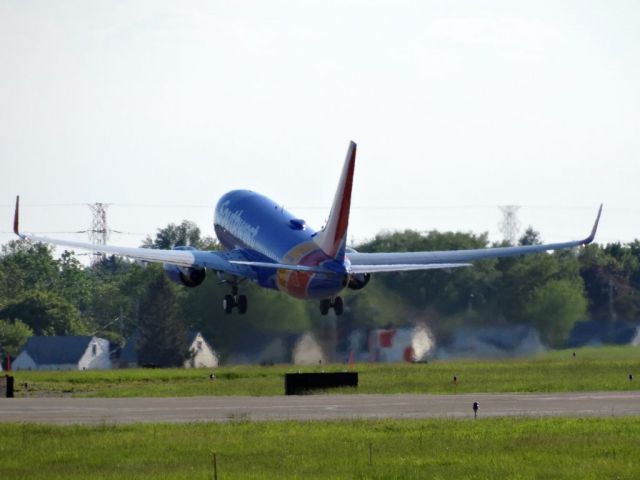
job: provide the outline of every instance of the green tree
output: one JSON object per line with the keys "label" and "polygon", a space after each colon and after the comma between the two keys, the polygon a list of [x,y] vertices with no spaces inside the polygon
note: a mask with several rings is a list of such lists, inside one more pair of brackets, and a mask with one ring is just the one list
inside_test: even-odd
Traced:
{"label": "green tree", "polygon": [[[225,315],[221,307],[223,296],[229,293],[229,286],[221,283],[214,275],[208,275],[202,285],[192,289],[178,289],[186,323],[190,329],[200,331],[212,342],[213,346],[222,358],[236,352],[248,343],[249,338],[254,345],[263,345],[277,338],[295,336],[307,331],[311,328],[311,318],[305,302],[290,297],[282,293],[261,288],[248,282],[241,284],[241,292],[249,297],[249,307],[247,313],[241,316],[236,313]],[[313,301],[313,305],[317,311],[317,303]]]}
{"label": "green tree", "polygon": [[137,350],[140,364],[156,365],[162,367],[172,367],[181,366],[188,356],[187,339],[187,332],[181,320],[176,290],[160,267],[148,267],[152,274],[145,293],[140,303],[139,340]]}
{"label": "green tree", "polygon": [[[479,303],[484,297],[487,284],[481,277],[485,275],[492,276],[493,260],[476,264],[473,271],[462,269],[455,269],[451,271],[435,270],[379,274],[375,276],[381,279],[385,286],[399,295],[414,308],[421,309],[434,307],[447,312],[466,310],[471,293],[477,296]],[[432,231],[425,234],[410,230],[377,235],[374,240],[367,242],[356,247],[359,252],[377,252],[432,251],[483,248],[488,245],[487,234],[477,236],[469,233]],[[462,279],[466,278],[474,278],[475,286],[468,284]],[[457,287],[464,285],[464,291],[457,292]]]}
{"label": "green tree", "polygon": [[626,275],[618,260],[599,245],[590,245],[581,250],[579,258],[580,266],[580,273],[584,281],[585,288],[589,299],[589,310],[593,319],[613,320],[611,313],[616,311],[611,301],[615,301],[614,293],[625,289]]}
{"label": "green tree", "polygon": [[[378,276],[373,276],[369,283],[363,290],[346,294],[344,298],[345,305],[344,314],[338,319],[338,327],[345,334],[354,329],[362,329],[379,328],[389,326],[399,326],[405,324],[412,311],[397,292],[386,287],[383,279]],[[327,317],[320,316],[317,301],[312,306],[314,326],[323,326]]]}
{"label": "green tree", "polygon": [[172,249],[179,246],[191,246],[198,249],[215,250],[219,250],[220,247],[217,241],[210,237],[202,237],[200,229],[193,221],[184,220],[178,225],[171,223],[163,228],[158,229],[156,235],[155,240],[148,236],[144,241],[142,246],[146,248],[165,249]]}
{"label": "green tree", "polygon": [[73,304],[83,313],[90,308],[91,292],[93,287],[90,274],[77,259],[72,252],[64,251],[57,262],[58,266],[57,278],[55,290],[60,296]]}
{"label": "green tree", "polygon": [[532,226],[529,226],[519,240],[519,245],[524,246],[534,245],[538,245],[542,244],[542,240],[539,232],[535,230]]}
{"label": "green tree", "polygon": [[12,320],[20,319],[34,331],[35,335],[75,335],[88,333],[88,327],[82,319],[78,310],[73,304],[51,292],[39,291],[28,291],[16,300],[8,302],[0,312],[0,317]]}
{"label": "green tree", "polygon": [[6,354],[14,357],[18,355],[24,345],[31,336],[33,336],[33,332],[30,327],[21,321],[17,319],[13,321],[5,320],[0,320],[0,353],[3,359]]}
{"label": "green tree", "polygon": [[560,280],[552,280],[536,288],[533,292],[530,300],[525,307],[525,314],[528,319],[538,330],[543,341],[548,345],[555,348],[561,347],[567,339],[568,335],[576,322],[585,319],[587,312],[587,304],[581,283],[572,282],[565,279]]}
{"label": "green tree", "polygon": [[39,243],[33,243],[21,240],[16,240],[10,242],[2,247],[2,253],[0,257],[0,269],[4,273],[0,278],[2,282],[0,286],[0,298],[14,299],[28,290],[50,290],[55,289],[58,278],[59,270],[58,262],[52,257],[52,247]]}
{"label": "green tree", "polygon": [[615,243],[604,246],[598,245],[590,245],[581,250],[579,258],[581,275],[584,280],[585,287],[589,300],[589,310],[592,317],[597,320],[606,321],[611,321],[617,318],[629,320],[633,320],[640,316],[640,251],[638,247],[640,243],[636,241],[626,245]]}
{"label": "green tree", "polygon": [[146,286],[156,270],[153,268],[148,269],[136,263],[115,257],[109,257],[89,269],[92,287],[90,299],[90,308],[86,313],[91,317],[94,330],[97,334],[102,336],[117,344],[123,344],[124,340],[137,330],[138,324],[139,303],[146,291]]}
{"label": "green tree", "polygon": [[498,260],[497,267],[501,273],[493,299],[494,303],[492,310],[496,319],[501,319],[507,323],[518,324],[527,323],[528,319],[525,312],[526,306],[529,302],[534,291],[553,280],[567,280],[571,282],[582,284],[579,274],[579,265],[575,255],[572,251],[560,251],[552,253],[542,253],[514,258],[506,258]]}

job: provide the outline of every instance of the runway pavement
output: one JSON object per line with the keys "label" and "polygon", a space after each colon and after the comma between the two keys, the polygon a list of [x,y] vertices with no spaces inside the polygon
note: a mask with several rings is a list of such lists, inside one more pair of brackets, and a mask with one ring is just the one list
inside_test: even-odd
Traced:
{"label": "runway pavement", "polygon": [[0,399],[0,422],[28,422],[58,424],[119,424],[139,422],[167,422],[171,423],[284,420],[308,420],[392,418],[403,419],[436,418],[473,418],[472,402],[480,402],[478,417],[515,416],[603,416],[640,415],[640,392],[595,392],[589,393],[528,394],[396,395],[318,395],[262,397],[190,397],[168,398],[24,398]]}

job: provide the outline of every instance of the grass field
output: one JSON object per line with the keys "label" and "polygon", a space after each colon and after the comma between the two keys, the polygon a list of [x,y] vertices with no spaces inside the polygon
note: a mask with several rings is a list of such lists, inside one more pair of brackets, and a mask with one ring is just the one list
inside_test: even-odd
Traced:
{"label": "grass field", "polygon": [[[622,390],[637,390],[640,386],[640,348],[628,347],[579,348],[574,359],[572,350],[553,351],[534,358],[523,359],[435,361],[424,364],[386,364],[328,365],[321,368],[326,371],[339,371],[351,368],[359,372],[359,386],[356,393],[461,393],[484,392],[544,392]],[[100,371],[49,372],[15,372],[16,396],[39,395],[59,395],[117,397],[146,396],[243,395],[279,395],[284,393],[284,373],[299,371],[320,371],[321,367],[296,367],[289,365],[273,366],[226,366],[213,370],[157,369],[135,369]],[[214,371],[217,379],[211,382],[208,375]],[[343,393],[355,393],[354,389],[345,389]],[[23,389],[24,382],[29,385],[28,390]],[[634,380],[629,380],[628,375],[633,374]],[[458,379],[454,385],[453,376]]]}
{"label": "grass field", "polygon": [[212,452],[216,452],[218,479],[247,478],[398,478],[466,478],[470,479],[499,478],[635,479],[640,477],[640,460],[637,454],[637,446],[640,440],[640,417],[569,419],[559,418],[529,419],[507,418],[472,420],[282,422],[174,425],[78,426],[61,427],[18,424],[0,424],[0,478],[5,479],[209,479],[213,478]]}

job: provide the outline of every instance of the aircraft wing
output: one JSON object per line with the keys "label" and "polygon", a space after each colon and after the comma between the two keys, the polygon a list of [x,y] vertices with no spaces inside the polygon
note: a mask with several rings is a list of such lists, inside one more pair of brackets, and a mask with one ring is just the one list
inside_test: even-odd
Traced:
{"label": "aircraft wing", "polygon": [[168,250],[145,248],[110,246],[112,245],[98,245],[89,243],[43,237],[25,233],[19,233],[20,237],[26,240],[45,243],[69,248],[86,250],[113,255],[125,256],[143,262],[171,264],[182,267],[204,267],[219,271],[225,271],[238,274],[240,269],[226,258],[229,254],[222,252],[191,250]]}
{"label": "aircraft wing", "polygon": [[192,267],[205,268],[247,278],[256,278],[255,268],[285,269],[289,270],[322,273],[333,273],[332,271],[319,267],[313,267],[275,263],[250,261],[251,254],[241,249],[229,251],[207,251],[186,249],[182,250],[170,250],[103,245],[67,240],[56,239],[19,232],[19,197],[17,197],[14,221],[14,233],[22,239],[65,247],[80,249],[113,255],[125,256],[143,262],[170,264],[187,268]]}
{"label": "aircraft wing", "polygon": [[76,249],[81,249],[95,252],[128,257],[138,261],[156,263],[163,263],[175,265],[181,267],[202,267],[214,270],[251,278],[255,276],[254,271],[245,265],[231,263],[235,260],[247,260],[241,250],[226,252],[192,250],[170,250],[115,246],[107,245],[98,245],[90,243],[57,239],[19,232],[19,197],[17,197],[13,229],[15,234],[22,239]]}
{"label": "aircraft wing", "polygon": [[445,269],[458,267],[469,266],[469,262],[483,259],[514,256],[547,251],[565,249],[589,244],[594,240],[602,210],[601,204],[590,235],[584,239],[566,242],[537,245],[464,250],[417,252],[371,253],[352,252],[346,255],[351,263],[351,273],[366,273],[436,269],[440,268]]}

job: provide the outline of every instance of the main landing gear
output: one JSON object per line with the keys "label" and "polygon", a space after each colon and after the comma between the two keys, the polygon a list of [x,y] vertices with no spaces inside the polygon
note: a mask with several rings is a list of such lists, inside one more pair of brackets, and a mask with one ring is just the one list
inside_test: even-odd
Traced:
{"label": "main landing gear", "polygon": [[328,299],[324,299],[320,301],[320,312],[323,316],[328,314],[329,311],[332,307],[334,310],[336,315],[338,316],[342,315],[344,308],[343,299],[339,296]]}
{"label": "main landing gear", "polygon": [[240,314],[246,314],[248,307],[248,303],[246,295],[238,295],[238,286],[232,286],[232,293],[224,296],[223,301],[223,309],[226,314],[230,314],[235,306]]}

